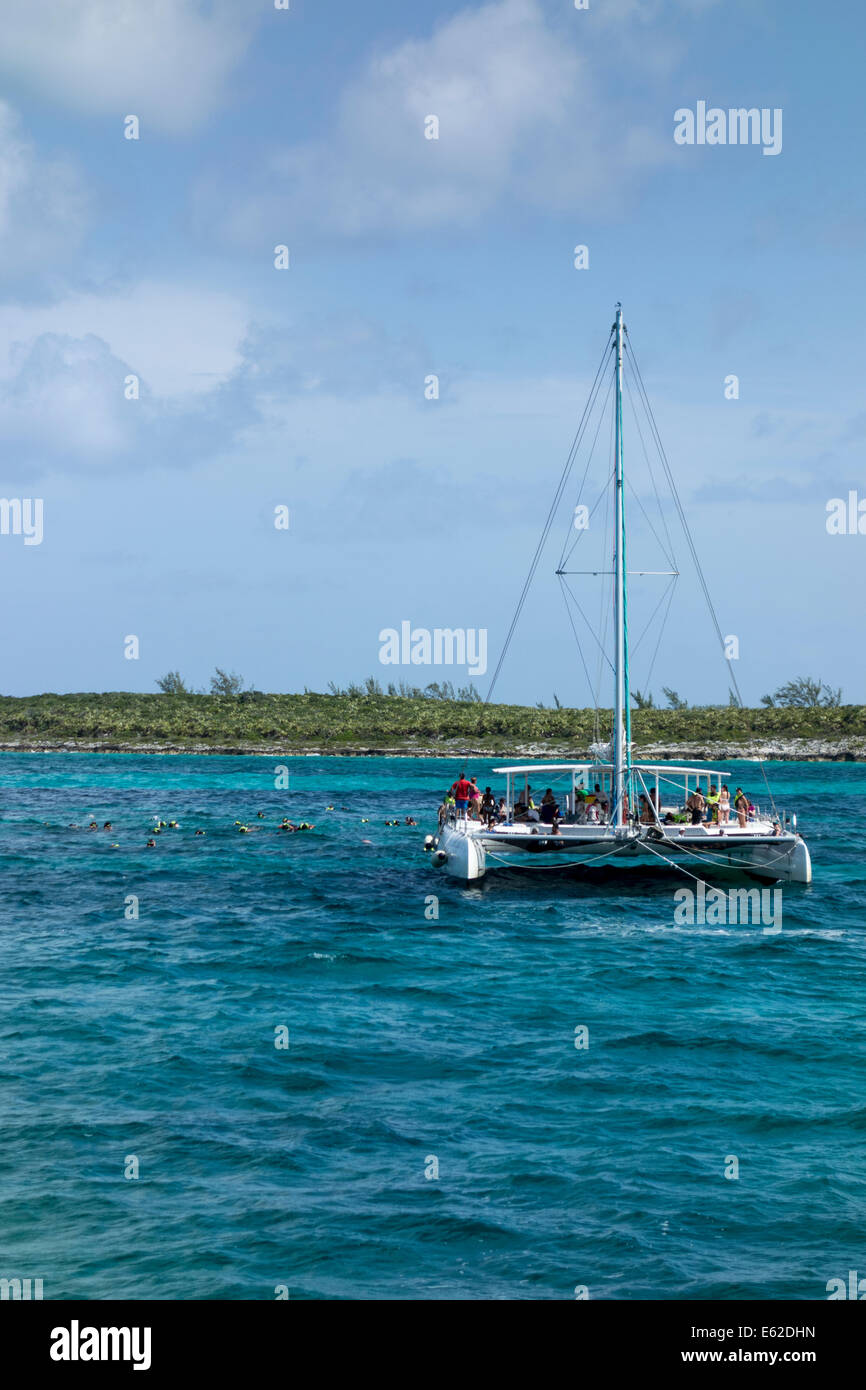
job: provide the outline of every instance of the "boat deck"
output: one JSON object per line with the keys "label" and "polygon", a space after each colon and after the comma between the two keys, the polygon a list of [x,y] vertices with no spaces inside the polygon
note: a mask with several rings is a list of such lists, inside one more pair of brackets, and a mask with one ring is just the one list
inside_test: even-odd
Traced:
{"label": "boat deck", "polygon": [[[450,821],[451,828],[471,835],[493,841],[502,840],[541,839],[545,841],[571,841],[590,842],[613,839],[625,829],[608,824],[578,823],[560,823],[558,831],[554,833],[552,827],[540,822],[501,823],[494,826],[486,826],[481,821]],[[741,827],[736,819],[725,824],[707,823],[696,825],[678,823],[668,824],[643,824],[629,828],[628,835],[653,831],[660,833],[666,841],[715,841],[728,839],[781,838],[774,831],[773,821],[765,818],[756,819]]]}

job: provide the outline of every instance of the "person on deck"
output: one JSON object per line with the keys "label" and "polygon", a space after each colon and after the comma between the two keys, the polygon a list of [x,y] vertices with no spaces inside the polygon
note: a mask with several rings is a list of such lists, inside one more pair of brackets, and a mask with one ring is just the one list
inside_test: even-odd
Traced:
{"label": "person on deck", "polygon": [[696,788],[694,792],[690,795],[686,803],[686,809],[690,814],[690,823],[694,826],[700,825],[702,821],[704,812],[706,805],[706,801],[700,789]]}
{"label": "person on deck", "polygon": [[727,785],[722,785],[719,795],[718,813],[719,825],[725,825],[729,823],[731,802],[729,789]]}
{"label": "person on deck", "polygon": [[452,786],[451,790],[454,795],[457,818],[465,821],[467,817],[467,810],[473,791],[473,784],[465,778],[465,774],[461,773],[460,777]]}
{"label": "person on deck", "polygon": [[734,809],[736,810],[738,818],[738,826],[741,828],[746,828],[749,805],[748,800],[740,787],[737,787],[734,799]]}

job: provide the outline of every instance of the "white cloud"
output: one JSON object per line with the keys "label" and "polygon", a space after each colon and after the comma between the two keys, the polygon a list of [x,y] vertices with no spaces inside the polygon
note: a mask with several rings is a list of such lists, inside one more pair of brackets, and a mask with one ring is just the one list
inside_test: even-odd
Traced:
{"label": "white cloud", "polygon": [[5,307],[0,328],[0,378],[15,371],[16,353],[45,333],[78,339],[91,334],[103,341],[113,356],[129,366],[156,397],[173,398],[206,392],[231,376],[242,360],[241,349],[248,325],[248,309],[230,294],[159,282],[143,282],[128,291],[107,295],[77,293],[49,306]]}
{"label": "white cloud", "polygon": [[21,271],[41,270],[49,273],[76,246],[83,232],[86,214],[86,199],[77,174],[68,165],[39,158],[32,144],[22,131],[18,116],[7,103],[0,101],[0,276]]}
{"label": "white cloud", "polygon": [[228,73],[243,54],[253,33],[259,6],[244,0],[104,0],[7,0],[3,7],[3,35],[0,69],[35,89],[41,97],[83,112],[118,117],[132,113],[139,116],[145,128],[180,133],[201,123],[220,101]]}
{"label": "white cloud", "polygon": [[14,479],[46,473],[59,474],[161,467],[173,472],[219,457],[255,415],[256,402],[243,377],[243,370],[228,382],[215,383],[210,391],[179,396],[154,395],[142,378],[139,397],[127,398],[126,385],[132,364],[113,353],[107,341],[94,334],[73,335],[47,331],[13,346],[0,379],[0,439],[6,476]]}
{"label": "white cloud", "polygon": [[[243,304],[227,294],[158,282],[144,282],[129,291],[104,295],[78,293],[52,305],[6,306],[0,321],[0,439],[8,473],[18,476],[22,470],[53,471],[105,470],[158,462],[172,469],[218,453],[255,408],[254,399],[242,388],[249,314]],[[139,377],[139,399],[127,399],[124,386],[130,372]]]}
{"label": "white cloud", "polygon": [[[161,283],[146,283],[123,295],[74,295],[55,305],[9,308],[0,320],[0,445],[9,471],[71,472],[160,466],[175,470],[223,456],[241,438],[248,442],[264,436],[279,455],[288,441],[315,440],[317,429],[330,429],[334,399],[353,402],[356,411],[367,401],[417,405],[426,354],[404,337],[393,341],[380,326],[355,316],[344,320],[308,315],[281,327],[249,321],[246,306],[227,295]],[[126,399],[126,379],[131,372],[141,377],[138,399]]]}
{"label": "white cloud", "polygon": [[22,465],[41,466],[55,457],[86,459],[98,465],[124,446],[127,426],[132,423],[132,407],[123,397],[121,364],[114,360],[106,344],[94,336],[77,339],[46,333],[12,356],[13,374],[0,379],[0,430],[7,470],[13,472]]}
{"label": "white cloud", "polygon": [[[566,35],[548,24],[538,0],[496,0],[442,22],[429,38],[407,41],[372,58],[341,94],[330,138],[275,152],[260,173],[258,189],[236,203],[226,218],[223,193],[202,194],[202,215],[219,215],[230,237],[243,241],[277,233],[282,227],[313,228],[337,235],[365,235],[474,224],[500,202],[510,199],[547,209],[610,209],[637,174],[670,157],[669,143],[638,118],[629,122],[608,94],[610,48],[593,64],[578,24]],[[439,117],[439,140],[425,139],[424,122],[429,114]]]}

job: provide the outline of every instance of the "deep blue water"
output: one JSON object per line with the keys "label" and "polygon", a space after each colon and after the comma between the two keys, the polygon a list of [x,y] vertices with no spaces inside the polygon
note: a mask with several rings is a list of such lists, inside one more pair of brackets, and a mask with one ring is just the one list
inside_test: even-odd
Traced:
{"label": "deep blue water", "polygon": [[[3,754],[1,985],[0,1002],[0,1277],[43,1277],[45,1298],[272,1299],[282,1283],[294,1298],[572,1298],[578,1284],[600,1299],[825,1299],[827,1281],[865,1267],[866,1132],[864,982],[866,959],[866,767],[854,764],[777,764],[768,769],[778,801],[797,810],[815,865],[813,886],[785,888],[783,932],[766,936],[758,926],[675,927],[673,892],[684,880],[667,876],[601,884],[516,873],[465,889],[432,869],[421,845],[457,764],[434,760]],[[316,830],[287,836],[273,829],[283,814],[315,821]],[[145,848],[153,815],[181,824]],[[92,816],[115,823],[113,834],[67,828]],[[759,789],[752,765],[727,764],[747,789]],[[278,763],[291,766],[291,790],[273,788]],[[589,1028],[589,1048],[575,1049],[575,1027]],[[439,897],[438,921],[425,917],[427,895]],[[128,896],[139,897],[139,920],[124,917]],[[274,1048],[278,1026],[289,1028],[289,1049]],[[383,824],[413,812],[419,828]],[[138,1179],[123,1177],[129,1155],[138,1159]],[[729,1155],[738,1158],[739,1178],[724,1177]],[[469,766],[486,782],[489,763]]]}

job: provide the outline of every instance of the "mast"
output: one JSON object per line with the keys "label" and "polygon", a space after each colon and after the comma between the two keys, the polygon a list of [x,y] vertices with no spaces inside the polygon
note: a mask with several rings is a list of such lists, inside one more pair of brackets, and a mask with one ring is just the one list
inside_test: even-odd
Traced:
{"label": "mast", "polygon": [[623,346],[623,327],[621,303],[616,304],[615,331],[615,370],[616,374],[615,413],[615,664],[614,718],[612,738],[613,748],[613,802],[615,809],[615,824],[620,826],[625,823],[623,802],[624,782],[624,764],[627,753],[625,742],[625,724],[628,712],[626,621],[626,595],[622,418]]}

